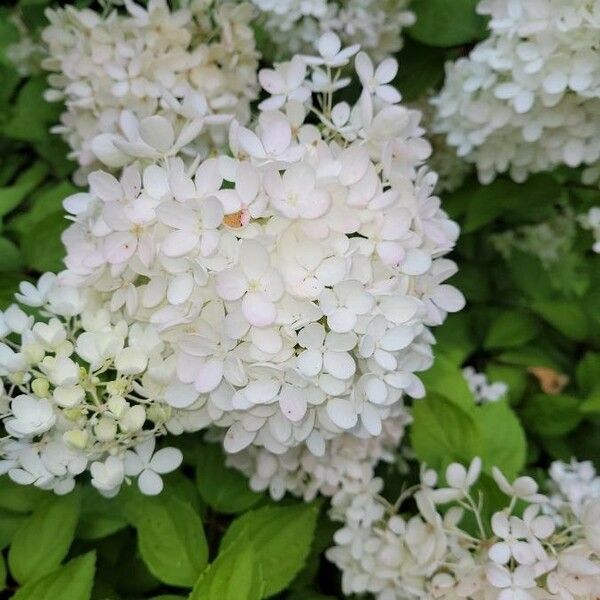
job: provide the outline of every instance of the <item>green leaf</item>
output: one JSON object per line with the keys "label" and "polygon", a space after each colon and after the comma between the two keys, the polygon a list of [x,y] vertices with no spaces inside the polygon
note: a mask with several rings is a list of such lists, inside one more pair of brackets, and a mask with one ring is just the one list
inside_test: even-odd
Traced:
{"label": "green leaf", "polygon": [[184,587],[192,587],[208,561],[208,548],[201,520],[191,506],[168,493],[164,492],[158,496],[151,497],[138,494],[128,504],[129,513],[138,533],[138,546],[142,557],[150,572],[159,580],[169,585]]}
{"label": "green leaf", "polygon": [[265,587],[262,572],[262,567],[256,558],[256,550],[246,535],[240,535],[233,544],[219,554],[214,562],[210,564],[198,580],[188,600],[261,600]]}
{"label": "green leaf", "polygon": [[46,175],[48,170],[46,166],[40,162],[35,162],[29,169],[19,176],[13,185],[8,187],[0,188],[0,216],[4,216],[13,210],[26,199],[28,194],[39,185]]}
{"label": "green leaf", "polygon": [[484,404],[476,410],[476,419],[480,425],[483,433],[484,447],[482,458],[488,471],[493,466],[498,466],[509,479],[516,477],[524,467],[526,456],[526,437],[519,420],[505,401],[498,401]]}
{"label": "green leaf", "polygon": [[537,321],[529,315],[518,311],[508,311],[499,314],[491,324],[484,342],[484,348],[488,349],[499,348],[507,348],[521,346],[536,337],[539,332],[539,326]]}
{"label": "green leaf", "polygon": [[522,414],[528,428],[539,435],[544,436],[562,436],[574,430],[582,419],[579,409],[579,399],[563,394],[554,395],[542,394],[536,394],[526,399]]}
{"label": "green leaf", "polygon": [[275,595],[285,588],[302,568],[310,550],[316,524],[318,509],[316,504],[301,504],[286,506],[269,506],[247,512],[233,521],[222,540],[219,552],[224,552],[235,545],[240,536],[245,531],[255,547],[255,556],[262,568],[265,585],[264,598]]}
{"label": "green leaf", "polygon": [[7,572],[5,560],[3,555],[1,553],[0,555],[0,591],[4,590],[6,587]]}
{"label": "green leaf", "polygon": [[600,353],[592,352],[587,352],[578,364],[576,368],[576,380],[579,387],[583,393],[588,394],[600,385]]}
{"label": "green leaf", "polygon": [[0,237],[0,271],[17,271],[22,267],[23,261],[20,251],[14,243],[6,238]]}
{"label": "green leaf", "polygon": [[0,551],[9,546],[13,539],[15,534],[26,519],[26,515],[0,508]]}
{"label": "green leaf", "polygon": [[565,300],[555,300],[541,301],[535,302],[532,307],[537,313],[560,332],[569,338],[578,341],[582,341],[586,339],[590,328],[590,324],[586,314],[579,302],[573,299]]}
{"label": "green leaf", "polygon": [[66,556],[74,538],[75,529],[80,511],[80,494],[75,491],[65,496],[53,496],[46,498],[44,502],[38,506],[17,531],[11,544],[8,557],[9,567],[14,578],[20,583],[25,583],[41,577],[56,568]]}
{"label": "green leaf", "polygon": [[401,51],[398,56],[399,63],[404,66],[399,71],[395,84],[402,94],[404,101],[411,102],[416,100],[430,90],[435,88],[444,79],[444,67],[447,57],[447,51],[422,44],[414,40],[407,38]]}
{"label": "green leaf", "polygon": [[0,273],[0,310],[15,302],[14,294],[18,289],[19,284],[26,278],[22,273]]}
{"label": "green leaf", "polygon": [[454,361],[447,357],[441,354],[437,356],[433,366],[427,371],[421,374],[421,378],[428,393],[435,393],[448,399],[468,410],[474,406],[474,398],[464,377],[461,370]]}
{"label": "green leaf", "polygon": [[24,233],[21,244],[25,261],[28,267],[40,272],[52,271],[56,272],[64,267],[63,262],[65,251],[61,239],[62,233],[69,224],[65,217],[63,210],[50,214]]}
{"label": "green leaf", "polygon": [[77,539],[92,540],[96,540],[109,536],[126,527],[128,523],[122,512],[119,498],[106,498],[98,494],[97,490],[90,485],[86,485],[82,490],[83,499],[81,515],[78,524],[76,535]]}
{"label": "green leaf", "polygon": [[409,31],[410,35],[419,41],[432,46],[450,47],[470,43],[484,38],[486,34],[486,19],[479,15],[474,11],[479,0],[415,0],[410,6],[416,16],[416,23]]}
{"label": "green leaf", "polygon": [[25,513],[30,513],[44,498],[51,497],[51,493],[42,490],[34,486],[16,484],[5,475],[0,478],[0,508],[4,508],[11,511]]}
{"label": "green leaf", "polygon": [[90,600],[92,592],[95,570],[95,553],[91,552],[80,557],[74,558],[65,565],[34,581],[28,583],[13,596],[12,600]]}
{"label": "green leaf", "polygon": [[444,324],[436,333],[436,358],[438,353],[443,354],[457,365],[461,365],[472,352],[477,349],[477,344],[472,333],[471,328],[472,323],[470,314],[466,312],[462,312],[449,315]]}
{"label": "green leaf", "polygon": [[215,444],[211,444],[202,447],[198,453],[196,476],[198,489],[203,500],[212,508],[218,512],[229,514],[239,513],[249,509],[261,499],[262,495],[254,492],[249,488],[248,479],[239,472],[224,465],[225,457],[219,446]]}
{"label": "green leaf", "polygon": [[486,374],[489,380],[493,382],[498,381],[506,383],[508,386],[507,396],[511,405],[515,405],[519,403],[524,394],[527,383],[527,375],[523,368],[499,364],[491,363],[486,367]]}
{"label": "green leaf", "polygon": [[416,401],[413,407],[413,423],[411,427],[411,439],[413,448],[419,460],[439,471],[443,470],[449,463],[455,462],[467,463],[476,456],[481,456],[483,449],[483,438],[481,428],[474,418],[473,414],[455,403],[441,396],[430,394],[427,398]]}

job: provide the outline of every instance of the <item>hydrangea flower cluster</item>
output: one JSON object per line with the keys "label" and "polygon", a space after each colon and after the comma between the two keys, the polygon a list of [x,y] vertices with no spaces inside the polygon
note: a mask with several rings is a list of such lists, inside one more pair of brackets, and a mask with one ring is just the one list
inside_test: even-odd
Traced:
{"label": "hydrangea flower cluster", "polygon": [[[297,57],[259,73],[259,80],[269,97],[261,103],[256,125],[249,129],[234,121],[229,132],[229,153],[188,165],[179,157],[171,156],[172,129],[166,117],[154,116],[144,122],[145,137],[156,158],[146,167],[134,164],[124,169],[119,180],[106,172],[91,173],[89,192],[77,194],[64,201],[74,223],[63,235],[67,250],[65,283],[101,293],[111,312],[121,311],[130,322],[151,323],[173,351],[172,360],[178,381],[168,389],[164,400],[175,410],[168,426],[174,433],[214,425],[227,429],[223,445],[232,454],[253,444],[278,454],[303,444],[316,456],[325,453],[326,441],[347,433],[361,437],[378,436],[405,396],[421,397],[425,389],[415,373],[428,368],[433,361],[431,326],[440,325],[448,312],[463,308],[463,295],[444,281],[456,271],[455,264],[443,257],[454,245],[459,229],[446,215],[433,191],[437,177],[423,165],[431,150],[419,125],[420,112],[399,106],[400,94],[390,85],[398,66],[392,58],[376,66],[355,46],[343,49],[339,37],[329,32],[318,40],[319,56]],[[353,106],[334,97],[351,81],[340,70],[353,58],[363,90]]]}
{"label": "hydrangea flower cluster", "polygon": [[500,381],[490,383],[485,373],[479,373],[471,366],[466,366],[462,372],[464,377],[474,397],[476,403],[480,404],[497,401],[504,397],[508,391],[508,385]]}
{"label": "hydrangea flower cluster", "polygon": [[512,0],[482,0],[478,6],[479,13],[490,16],[491,37],[474,47],[469,56],[447,65],[444,89],[432,100],[437,108],[436,131],[447,135],[447,142],[456,148],[457,154],[476,165],[482,182],[490,182],[497,173],[509,172],[516,181],[523,181],[529,173],[550,170],[562,164],[572,167],[594,165],[600,158],[600,62],[596,45],[600,34],[600,8],[597,0],[536,0],[529,2],[516,2]]}
{"label": "hydrangea flower cluster", "polygon": [[600,499],[600,477],[597,473],[591,461],[578,462],[573,458],[569,463],[558,461],[553,462],[549,470],[550,482],[550,507],[546,507],[546,512],[554,517],[557,523],[561,525],[567,521],[570,513],[581,516],[583,509],[590,501]]}
{"label": "hydrangea flower cluster", "polygon": [[[549,500],[538,492],[537,484],[530,477],[520,477],[511,484],[498,469],[493,468],[493,477],[500,491],[509,498],[504,508],[485,518],[474,488],[481,472],[481,460],[475,459],[468,468],[455,462],[446,469],[445,486],[436,486],[436,472],[423,470],[420,485],[407,490],[393,506],[379,496],[382,482],[376,479],[361,493],[354,494],[334,509],[344,525],[334,536],[335,546],[328,551],[328,556],[343,572],[342,584],[345,593],[373,593],[378,600],[425,598],[507,600],[511,599],[558,598],[583,600],[595,597],[600,586],[600,500],[591,500],[584,505],[579,515],[569,512],[564,523],[559,525],[542,511]],[[403,507],[408,500],[415,500],[417,514],[406,513]]]}
{"label": "hydrangea flower cluster", "polygon": [[294,447],[279,456],[263,448],[250,447],[236,454],[227,455],[227,464],[239,470],[248,477],[250,488],[257,492],[268,490],[273,500],[280,500],[286,492],[310,502],[318,495],[337,498],[369,483],[374,477],[375,467],[380,463],[393,463],[398,461],[398,447],[405,433],[405,428],[411,421],[410,414],[403,408],[398,415],[388,418],[383,424],[382,432],[376,437],[362,438],[349,434],[344,434],[327,442],[325,450],[322,454],[317,456],[305,447]]}
{"label": "hydrangea flower cluster", "polygon": [[158,115],[168,120],[178,137],[178,145],[172,152],[183,151],[190,142],[194,143],[187,153],[205,155],[212,149],[221,147],[226,139],[227,123],[234,117],[244,123],[250,116],[250,101],[256,97],[257,56],[253,32],[250,26],[253,11],[250,5],[216,1],[207,3],[196,0],[183,3],[183,8],[171,11],[165,0],[151,0],[146,10],[130,0],[125,0],[125,15],[111,9],[105,16],[88,9],[66,8],[46,10],[50,24],[42,33],[48,48],[48,56],[41,65],[51,73],[46,99],[50,101],[64,101],[66,109],[54,131],[61,134],[72,149],[72,156],[83,168],[79,174],[79,182],[85,183],[84,174],[101,164],[117,170],[132,161],[130,148],[136,146],[138,158],[152,159],[152,153],[145,145],[148,127],[143,120]]}
{"label": "hydrangea flower cluster", "polygon": [[29,282],[21,284],[21,293],[16,295],[24,306],[36,308],[41,318],[35,319],[15,304],[0,314],[0,414],[7,436],[0,439],[0,473],[7,473],[16,483],[33,485],[62,494],[72,491],[77,476],[89,470],[92,484],[106,496],[115,496],[126,477],[138,477],[139,488],[146,494],[158,494],[163,486],[160,475],[176,469],[182,461],[181,451],[166,447],[154,453],[155,437],[166,432],[165,424],[170,417],[170,408],[160,400],[165,384],[163,358],[163,343],[151,325],[134,324],[129,326],[122,320],[114,321],[110,313],[98,303],[93,294],[58,284],[54,275],[46,273],[35,287]]}
{"label": "hydrangea flower cluster", "polygon": [[402,29],[415,23],[415,16],[408,8],[409,2],[405,0],[288,0],[281,1],[269,0],[251,0],[260,10],[259,20],[275,46],[274,53],[276,58],[289,58],[292,54],[305,51],[311,51],[315,40],[323,33],[329,31],[335,32],[345,44],[358,44],[376,60],[380,60],[399,51],[402,46]]}

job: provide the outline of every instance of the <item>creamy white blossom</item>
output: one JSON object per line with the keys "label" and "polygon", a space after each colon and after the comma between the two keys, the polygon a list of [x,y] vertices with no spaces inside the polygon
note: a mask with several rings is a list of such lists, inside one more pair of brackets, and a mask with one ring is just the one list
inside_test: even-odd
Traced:
{"label": "creamy white blossom", "polygon": [[[375,479],[359,487],[349,487],[348,494],[335,496],[331,516],[344,524],[334,535],[334,545],[326,554],[342,571],[343,593],[372,593],[378,600],[435,599],[506,600],[510,599],[559,598],[578,600],[593,598],[600,588],[599,526],[600,503],[597,499],[586,502],[581,518],[571,512],[567,525],[557,525],[553,519],[543,513],[548,500],[541,495],[528,499],[526,506],[517,509],[514,499],[502,510],[494,512],[489,522],[484,518],[472,488],[480,477],[482,463],[476,458],[468,468],[456,463],[450,464],[445,473],[446,487],[436,486],[436,473],[423,469],[421,484],[409,489],[392,505],[381,497],[382,481]],[[496,476],[502,490],[521,495],[527,489],[537,487],[524,476],[509,484],[497,469]],[[461,525],[466,512],[472,512],[478,527],[475,532]],[[411,514],[403,505],[409,498],[414,500],[417,510]]]}
{"label": "creamy white blossom", "polygon": [[336,33],[344,44],[359,44],[374,57],[379,60],[397,52],[402,46],[402,30],[415,22],[414,14],[408,8],[409,2],[405,0],[274,0],[251,0],[259,11],[258,21],[268,35],[271,45],[265,45],[264,52],[269,56],[277,58],[287,58],[292,54],[310,49],[319,36],[328,31]]}
{"label": "creamy white blossom", "polygon": [[455,147],[458,155],[475,164],[482,182],[490,182],[497,173],[509,172],[515,180],[522,181],[531,173],[548,170],[563,164],[572,167],[596,165],[600,157],[600,62],[597,51],[597,41],[600,34],[600,12],[597,0],[534,0],[530,2],[517,2],[513,0],[482,0],[478,5],[479,13],[490,16],[490,37],[477,45],[468,56],[447,65],[445,85],[433,102],[437,108],[436,132],[446,134],[448,144]]}
{"label": "creamy white blossom", "polygon": [[494,402],[499,400],[505,396],[508,391],[508,385],[503,382],[494,382],[490,383],[485,373],[478,373],[472,366],[468,366],[463,369],[463,375],[475,399],[476,403]]}
{"label": "creamy white blossom", "polygon": [[[223,146],[227,130],[226,124],[234,117],[244,123],[250,116],[249,103],[256,95],[257,54],[250,22],[253,13],[249,4],[223,2],[184,2],[179,10],[171,10],[165,0],[151,0],[146,10],[131,0],[126,0],[123,13],[111,8],[104,16],[89,9],[78,9],[72,6],[46,11],[50,24],[42,33],[49,52],[42,64],[51,74],[46,99],[64,101],[66,109],[54,131],[61,134],[73,150],[71,155],[82,168],[79,178],[101,163],[109,168],[118,169],[138,158],[146,159],[183,150],[192,157]],[[159,131],[148,118],[157,116],[164,118]]]}
{"label": "creamy white blossom", "polygon": [[[351,81],[336,70],[353,60],[359,46],[344,48],[335,33],[320,37],[317,56],[299,56],[260,73],[260,80],[270,94],[254,126],[248,128],[235,121],[229,131],[229,153],[188,165],[178,156],[154,156],[151,164],[126,166],[119,178],[99,170],[89,175],[89,190],[65,199],[65,207],[74,222],[62,237],[68,251],[62,280],[81,289],[93,288],[112,311],[133,322],[150,323],[173,354],[164,367],[167,384],[164,398],[174,410],[167,427],[173,432],[196,430],[212,424],[228,429],[223,442],[228,452],[237,452],[254,443],[278,454],[311,441],[315,448],[344,433],[365,437],[380,435],[383,423],[402,403],[404,395],[423,396],[423,387],[416,374],[432,364],[430,327],[442,323],[447,313],[462,309],[463,295],[445,282],[457,269],[444,255],[453,248],[459,227],[448,219],[433,191],[437,177],[424,166],[430,150],[419,124],[420,112],[403,108],[390,83],[398,65],[390,58],[376,68],[362,52],[356,57],[364,90],[342,126],[333,117],[335,91]],[[145,137],[164,141],[162,118],[152,116]],[[128,355],[128,369],[143,368],[143,357]],[[96,362],[102,360],[102,343],[90,350]],[[310,108],[316,109],[317,123],[308,118]]]}
{"label": "creamy white blossom", "polygon": [[0,374],[3,384],[0,389],[1,421],[7,435],[0,440],[0,470],[17,483],[36,486],[63,494],[73,490],[76,477],[89,469],[92,483],[101,493],[111,497],[117,493],[126,476],[139,477],[139,487],[146,494],[156,494],[163,487],[159,475],[175,469],[181,461],[180,451],[165,447],[152,456],[156,436],[164,435],[172,408],[165,402],[164,365],[169,353],[151,325],[136,323],[130,325],[101,305],[98,293],[59,285],[55,275],[45,274],[36,285],[25,283],[21,285],[19,297],[23,304],[37,308],[41,317],[36,321],[15,304],[0,314]]}

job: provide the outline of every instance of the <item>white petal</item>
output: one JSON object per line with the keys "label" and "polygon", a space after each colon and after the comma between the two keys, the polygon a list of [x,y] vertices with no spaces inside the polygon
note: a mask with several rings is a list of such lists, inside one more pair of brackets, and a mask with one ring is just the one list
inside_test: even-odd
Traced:
{"label": "white petal", "polygon": [[160,494],[163,488],[162,478],[152,470],[146,469],[139,475],[137,483],[141,492],[146,495],[152,496]]}
{"label": "white petal", "polygon": [[179,449],[171,447],[167,447],[156,452],[150,462],[150,466],[155,473],[165,474],[173,471],[179,467],[183,461],[183,457],[182,453]]}
{"label": "white petal", "polygon": [[358,420],[358,417],[354,408],[350,401],[340,398],[333,398],[327,403],[326,408],[327,414],[334,424],[342,429],[347,430],[355,426]]}
{"label": "white petal", "polygon": [[155,115],[144,119],[140,122],[139,132],[141,139],[153,148],[163,153],[167,152],[173,144],[175,139],[173,128],[169,122],[163,117]]}

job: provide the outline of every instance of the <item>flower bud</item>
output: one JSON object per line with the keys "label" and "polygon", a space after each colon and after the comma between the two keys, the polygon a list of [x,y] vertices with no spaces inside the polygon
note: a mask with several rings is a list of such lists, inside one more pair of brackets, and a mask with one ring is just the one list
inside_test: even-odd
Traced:
{"label": "flower bud", "polygon": [[121,396],[115,396],[110,397],[107,404],[110,411],[115,417],[120,418],[125,410],[129,406],[126,400]]}
{"label": "flower bud", "polygon": [[76,448],[81,449],[85,448],[87,444],[88,438],[88,432],[81,430],[71,430],[63,433],[63,440],[68,444]]}
{"label": "flower bud", "polygon": [[114,420],[104,417],[99,422],[94,428],[94,432],[98,440],[102,442],[108,442],[112,441],[115,437],[117,432],[117,426]]}
{"label": "flower bud", "polygon": [[131,433],[139,431],[143,426],[146,420],[146,413],[145,408],[141,405],[135,405],[127,410],[121,418],[119,423],[122,430]]}
{"label": "flower bud", "polygon": [[47,379],[43,378],[37,378],[33,380],[31,386],[32,390],[35,394],[37,396],[41,398],[45,398],[49,396],[49,383]]}

